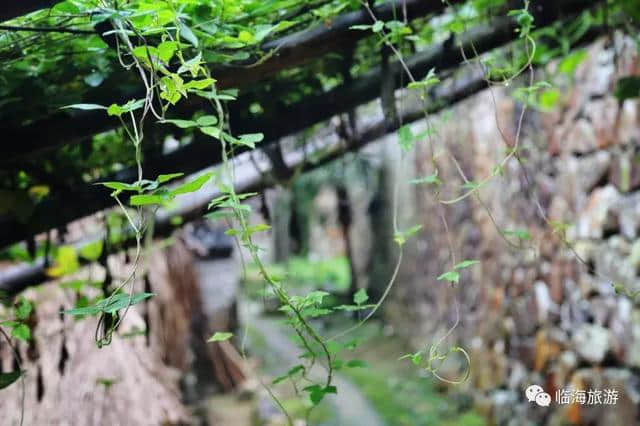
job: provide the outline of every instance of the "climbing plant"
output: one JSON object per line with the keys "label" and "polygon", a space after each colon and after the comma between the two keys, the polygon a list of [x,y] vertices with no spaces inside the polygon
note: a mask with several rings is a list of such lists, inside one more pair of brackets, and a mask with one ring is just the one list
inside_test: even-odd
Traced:
{"label": "climbing plant", "polygon": [[[410,23],[404,1],[393,2],[393,20],[378,20],[375,2],[350,0],[309,2],[298,0],[257,1],[139,0],[129,2],[68,0],[55,5],[49,15],[43,14],[38,22],[78,21],[97,29],[90,38],[70,41],[60,35],[64,27],[44,38],[45,44],[23,47],[23,53],[4,66],[16,71],[16,78],[2,89],[1,111],[8,109],[23,84],[35,75],[44,76],[59,62],[67,41],[80,50],[105,53],[81,60],[75,70],[65,68],[46,78],[70,79],[65,88],[83,83],[81,93],[102,85],[105,80],[122,78],[139,96],[106,104],[64,102],[67,98],[55,99],[62,112],[99,111],[119,121],[120,129],[90,140],[94,158],[75,171],[86,177],[104,176],[115,163],[134,165],[135,179],[100,181],[98,190],[108,190],[120,209],[119,224],[109,232],[132,233],[135,244],[131,272],[100,298],[64,311],[73,316],[99,316],[95,339],[99,348],[109,344],[130,307],[154,296],[135,287],[144,271],[145,241],[151,242],[156,210],[183,195],[197,191],[214,181],[221,195],[210,201],[208,217],[232,224],[227,232],[245,249],[296,336],[305,360],[272,382],[292,381],[297,392],[308,395],[307,417],[326,395],[338,393],[334,379],[336,369],[363,367],[359,360],[343,361],[340,354],[354,345],[340,339],[370,319],[380,308],[396,283],[407,242],[421,232],[421,225],[399,226],[399,192],[408,184],[428,187],[438,207],[438,216],[447,235],[450,263],[433,277],[457,293],[462,271],[479,266],[478,259],[460,259],[452,240],[445,207],[474,196],[485,209],[505,243],[516,248],[529,249],[533,239],[525,229],[502,229],[482,200],[480,190],[505,173],[507,163],[515,161],[524,171],[521,141],[522,122],[528,109],[551,110],[559,101],[561,94],[549,81],[535,78],[534,68],[562,55],[559,72],[571,75],[584,57],[584,51],[569,51],[590,29],[611,24],[629,7],[629,2],[606,2],[604,7],[587,11],[559,27],[538,29],[528,0],[519,8],[507,11],[504,0],[480,0],[446,3],[447,12],[437,18],[426,17]],[[328,61],[314,69],[285,71],[267,87],[252,90],[262,93],[286,88],[281,101],[289,105],[318,90],[321,94],[376,64],[374,57],[383,56],[381,68],[390,62],[400,68],[403,90],[382,107],[399,122],[397,133],[402,162],[418,144],[425,144],[430,151],[431,175],[413,177],[409,182],[396,181],[393,191],[393,238],[397,247],[394,266],[380,299],[371,302],[365,290],[355,292],[352,303],[329,307],[324,302],[329,293],[317,290],[304,295],[291,295],[281,279],[266,267],[254,236],[271,228],[266,224],[250,222],[250,207],[245,200],[258,194],[237,192],[234,158],[239,151],[256,149],[264,139],[263,133],[235,133],[228,106],[239,98],[236,90],[219,87],[216,73],[224,71],[223,65],[234,64],[249,68],[260,65],[278,53],[279,45],[266,52],[260,48],[266,42],[314,25],[331,25],[331,20],[343,12],[365,10],[371,23],[354,25],[350,31],[372,34],[351,53],[354,57],[346,72],[339,62]],[[486,177],[468,180],[454,156],[440,140],[431,112],[442,82],[451,76],[435,67],[416,78],[407,61],[407,54],[443,40],[459,52],[465,64],[478,73],[491,91],[497,86],[512,88],[513,97],[522,105],[513,139],[502,134],[506,152]],[[151,177],[145,174],[145,143],[155,144],[149,122],[172,134],[203,137],[220,146],[222,167],[175,185],[186,174],[180,170]],[[471,371],[471,357],[461,345],[441,349],[460,321],[457,297],[451,307],[455,312],[455,322],[444,334],[415,353],[402,356],[441,380],[454,384],[466,381]],[[518,37],[510,46],[482,56],[467,31],[496,17],[509,19]],[[13,316],[0,322],[3,337],[11,344],[12,338],[29,340],[32,304],[23,298],[14,303]],[[358,324],[334,336],[324,336],[315,328],[312,319],[343,311],[364,311]],[[47,196],[36,176],[24,173],[3,177],[20,188],[27,211],[33,198]],[[403,122],[396,106],[414,101],[420,105],[427,130],[416,135],[409,124]],[[77,253],[65,246],[56,248],[56,264],[48,272],[57,278],[78,269]],[[437,163],[442,156],[450,158],[464,183],[444,182]],[[440,367],[453,354],[461,357],[464,367],[460,377],[442,377]],[[583,264],[564,233],[566,226],[549,221],[535,196],[533,201],[544,220]],[[619,97],[637,96],[636,80],[624,80],[616,92]],[[270,104],[253,101],[246,107],[254,116],[268,115]],[[0,389],[18,380],[24,373],[20,370],[0,375]],[[233,337],[229,330],[219,330],[209,340],[216,343]],[[314,380],[309,373],[319,363],[326,372],[322,381]],[[292,426],[294,420],[266,383],[267,389]],[[83,157],[83,152],[70,149],[66,157],[70,164]],[[80,253],[87,259],[97,261],[105,247],[100,246],[95,253]],[[614,283],[616,291],[636,298],[622,283]],[[41,109],[50,114],[53,106],[40,97]],[[185,115],[183,105],[205,105]],[[33,22],[22,18],[15,20],[17,27]],[[127,140],[114,149],[114,140]],[[436,152],[437,145],[444,145],[443,152]],[[32,258],[35,252],[19,255]]]}

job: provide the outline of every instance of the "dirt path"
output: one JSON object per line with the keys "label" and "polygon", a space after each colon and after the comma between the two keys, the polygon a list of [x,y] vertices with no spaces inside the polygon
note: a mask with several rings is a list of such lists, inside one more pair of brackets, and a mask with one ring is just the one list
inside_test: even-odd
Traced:
{"label": "dirt path", "polygon": [[[338,395],[328,395],[327,399],[335,411],[335,425],[346,426],[381,426],[385,424],[374,408],[354,384],[339,375],[335,375],[334,384],[338,390]],[[249,326],[263,337],[268,347],[283,363],[292,366],[300,362],[298,355],[300,351],[282,330],[282,326],[274,319],[257,316],[251,316]],[[326,374],[322,367],[317,366],[309,373],[313,379],[321,380]]]}

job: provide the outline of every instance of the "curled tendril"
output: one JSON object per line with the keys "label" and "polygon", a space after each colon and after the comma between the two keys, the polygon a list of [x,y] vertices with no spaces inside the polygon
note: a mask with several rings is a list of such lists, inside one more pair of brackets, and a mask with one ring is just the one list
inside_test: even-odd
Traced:
{"label": "curled tendril", "polygon": [[[467,351],[463,348],[459,346],[451,346],[443,355],[437,352],[438,345],[431,345],[429,352],[429,358],[424,369],[443,382],[454,385],[458,385],[467,381],[471,373],[471,360]],[[465,360],[466,366],[461,379],[455,380],[442,377],[438,372],[444,363],[453,353],[461,353]],[[439,361],[437,367],[433,364]]]}

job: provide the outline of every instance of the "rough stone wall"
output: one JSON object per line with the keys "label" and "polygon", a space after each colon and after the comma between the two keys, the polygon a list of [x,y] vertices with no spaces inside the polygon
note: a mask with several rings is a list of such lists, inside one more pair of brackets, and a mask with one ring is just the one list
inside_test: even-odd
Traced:
{"label": "rough stone wall", "polygon": [[[628,425],[640,423],[640,307],[627,297],[615,293],[612,281],[623,283],[631,291],[640,290],[640,242],[640,118],[636,99],[619,103],[612,95],[617,78],[640,73],[634,43],[617,37],[614,43],[603,39],[588,48],[588,56],[573,76],[558,80],[562,100],[552,112],[526,112],[520,143],[526,174],[514,159],[505,164],[504,175],[494,178],[474,196],[439,208],[428,189],[406,185],[400,189],[404,195],[402,221],[407,226],[419,223],[425,227],[408,247],[407,254],[385,312],[399,331],[409,337],[416,347],[428,350],[456,321],[456,299],[459,303],[460,323],[440,349],[459,343],[472,358],[472,375],[461,388],[474,394],[477,408],[499,425],[566,424]],[[464,182],[451,158],[455,158],[466,177],[480,182],[504,156],[505,148],[497,123],[508,140],[512,142],[521,108],[506,93],[504,86],[478,95],[435,119],[439,142],[436,163],[443,183],[442,198],[455,198]],[[524,391],[530,384],[539,384],[554,398],[556,389],[617,389],[619,398],[615,406],[570,404],[541,407],[527,401]],[[395,176],[402,181],[434,172],[426,143],[419,145],[416,157],[391,164],[414,163],[414,167],[396,167]],[[462,271],[459,285],[454,289],[435,277],[450,269],[449,239],[458,259],[478,259],[482,263]],[[552,221],[568,223],[567,237],[575,249],[567,248],[552,227],[541,218],[541,210]],[[497,229],[526,229],[532,240],[521,244],[512,237],[501,235]],[[441,374],[455,374],[455,363],[447,362]],[[446,216],[451,235],[445,234],[440,214]]]}

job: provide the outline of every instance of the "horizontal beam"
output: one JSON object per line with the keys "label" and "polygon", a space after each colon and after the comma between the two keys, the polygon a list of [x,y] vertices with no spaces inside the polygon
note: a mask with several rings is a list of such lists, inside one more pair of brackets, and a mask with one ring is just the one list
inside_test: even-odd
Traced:
{"label": "horizontal beam", "polygon": [[[295,155],[295,159],[289,162],[287,166],[306,172],[325,165],[341,157],[346,153],[356,151],[388,134],[397,130],[401,123],[410,123],[424,118],[425,111],[417,107],[403,111],[401,118],[393,123],[383,120],[363,130],[359,138],[347,144],[338,144],[316,161],[312,163],[305,160],[315,155]],[[158,212],[154,226],[154,236],[162,237],[170,234],[175,228],[171,218],[179,216],[183,224],[202,217],[207,211],[210,200],[222,194],[216,189],[201,189],[198,193],[194,194],[190,201],[169,212]],[[23,264],[0,271],[0,291],[13,296],[31,286],[39,285],[49,279],[43,259],[39,259],[33,264]],[[433,97],[434,102],[430,102],[426,112],[434,113],[449,107],[486,88],[486,82],[480,77],[466,76],[460,80],[455,81],[437,88]],[[239,177],[235,184],[236,192],[260,192],[273,184],[273,180],[263,178],[264,173],[256,172],[250,175]],[[103,235],[86,238],[84,242],[77,245],[78,250],[85,245],[101,240]],[[134,245],[133,236],[123,244],[117,246],[116,251]]]}
{"label": "horizontal beam", "polygon": [[[350,30],[350,26],[370,23],[371,19],[365,11],[355,11],[336,17],[328,24],[323,24],[266,43],[261,47],[266,59],[255,66],[225,67],[213,71],[218,88],[242,87],[246,85],[266,78],[281,70],[298,66],[332,52],[343,51],[362,39],[371,36],[371,32]],[[0,164],[8,164],[29,156],[41,154],[67,144],[78,143],[95,134],[119,127],[120,123],[117,119],[108,116],[102,111],[85,111],[75,113],[71,118],[67,112],[60,112],[25,126],[1,125],[0,132],[6,140],[20,140],[20,144],[11,144],[4,147]],[[408,18],[413,19],[444,10],[447,6],[444,2],[437,0],[405,0]],[[115,88],[109,99],[105,99],[104,104],[127,101],[132,98],[142,98],[144,93],[118,92],[120,77],[116,76],[102,85]],[[381,20],[392,20],[398,6],[395,0],[376,7],[376,12]],[[192,109],[200,103],[199,99],[193,98],[180,103],[180,109]],[[463,0],[454,0],[450,3],[458,3]],[[92,98],[91,103],[102,103],[96,101]]]}
{"label": "horizontal beam", "polygon": [[[237,118],[243,112],[231,105],[231,124],[236,134],[264,132],[266,143],[272,143],[282,137],[302,130],[380,97],[380,82],[384,76],[382,70],[378,67],[351,83],[342,85],[326,93],[314,96],[292,105],[274,108],[265,119]],[[33,214],[25,224],[8,217],[0,218],[0,248],[28,237],[63,225],[75,219],[83,217],[113,205],[114,201],[107,190],[91,185],[83,185],[72,193],[56,194],[36,206]],[[221,162],[220,146],[202,137],[191,144],[164,157],[151,159],[144,164],[146,176],[154,176],[161,173],[185,172],[190,173]],[[423,78],[430,69],[435,67],[439,72],[457,67],[463,60],[459,48],[448,43],[443,43],[431,47],[407,59],[406,63],[416,78]],[[519,37],[514,31],[515,24],[510,18],[495,19],[491,26],[476,28],[463,36],[461,42],[468,54],[472,43],[480,54],[504,45]],[[132,168],[101,180],[133,181],[136,176],[136,170]],[[390,68],[394,75],[394,84],[397,89],[403,83],[402,70],[397,63]],[[592,40],[599,32],[595,31],[584,36],[580,42]],[[537,25],[550,24],[555,20],[549,17]],[[589,5],[597,2],[581,1],[580,5]],[[575,9],[562,10],[560,16]],[[564,2],[569,6],[576,3]]]}

